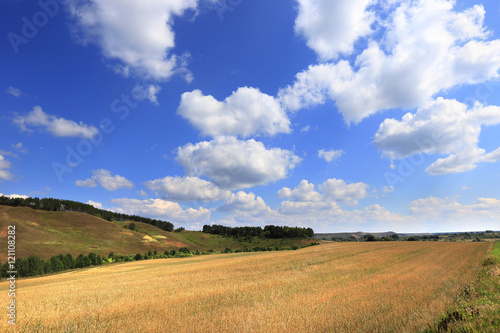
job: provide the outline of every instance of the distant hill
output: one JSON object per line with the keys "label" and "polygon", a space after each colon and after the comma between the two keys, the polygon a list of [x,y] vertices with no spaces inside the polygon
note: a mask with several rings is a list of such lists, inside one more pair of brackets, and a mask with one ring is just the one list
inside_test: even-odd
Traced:
{"label": "distant hill", "polygon": [[[378,238],[389,236],[396,234],[395,232],[389,231],[387,232],[380,232],[376,233],[364,232],[342,233],[315,233],[314,236],[315,238],[323,240],[331,240],[332,238],[337,239],[345,238],[349,238],[354,237],[352,238],[363,240],[364,236],[370,234]],[[399,236],[416,236],[433,235],[428,233],[398,233]]]}
{"label": "distant hill", "polygon": [[[262,246],[281,246],[303,245],[311,243],[311,239],[256,239],[251,243],[195,231],[168,232],[146,223],[134,222],[137,232],[124,228],[131,221],[117,221],[111,222],[86,213],[36,210],[28,207],[14,207],[0,205],[0,237],[5,239],[8,225],[16,225],[16,257],[27,257],[32,254],[36,255],[43,259],[48,259],[54,255],[70,253],[74,256],[93,252],[99,255],[107,256],[111,251],[115,254],[128,255],[156,250],[163,252],[167,249],[178,249],[185,246],[193,251],[197,250],[204,251],[211,249],[222,251],[228,247],[234,250],[240,248]],[[0,261],[5,262],[7,255],[7,249],[0,251]]]}

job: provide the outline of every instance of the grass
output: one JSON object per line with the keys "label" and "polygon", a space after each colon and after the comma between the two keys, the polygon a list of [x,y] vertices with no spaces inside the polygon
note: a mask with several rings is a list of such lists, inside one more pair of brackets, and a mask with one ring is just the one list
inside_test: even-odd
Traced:
{"label": "grass", "polygon": [[[486,243],[404,242],[371,243],[334,243],[306,248],[297,251],[248,253],[202,256],[180,259],[139,261],[63,274],[18,280],[18,332],[298,332],[417,332],[431,323],[454,302],[454,296],[473,280],[489,247]],[[0,304],[6,304],[8,285],[4,281],[0,285]],[[0,331],[7,331],[7,323],[5,319],[0,324]]]}
{"label": "grass", "polygon": [[[172,232],[167,232],[148,224],[137,222],[133,222],[139,231],[133,231],[123,227],[131,222],[110,222],[85,213],[69,212],[55,212],[32,209],[28,207],[13,207],[0,205],[0,238],[4,237],[8,225],[16,225],[16,249],[17,257],[27,258],[30,254],[36,255],[42,259],[48,259],[54,255],[70,253],[75,257],[82,253],[87,254],[91,252],[107,257],[110,252],[121,255],[134,255],[138,253],[144,254],[149,251],[162,253],[166,250],[177,250],[181,247],[187,247],[192,251],[206,251],[210,249],[221,251],[228,247],[233,249],[258,246],[271,246],[290,247],[294,245],[301,247],[312,241],[303,239],[289,240],[264,240],[256,239],[251,243],[243,243],[235,240],[194,231]],[[0,251],[0,261],[5,262],[7,258],[7,251]]]}
{"label": "grass", "polygon": [[476,280],[466,286],[457,294],[454,302],[441,317],[442,318],[423,332],[427,333],[446,332],[460,332],[485,333],[489,332],[494,333],[500,331],[500,270],[499,266],[500,254],[500,242],[496,242],[488,257],[483,260],[483,266]]}

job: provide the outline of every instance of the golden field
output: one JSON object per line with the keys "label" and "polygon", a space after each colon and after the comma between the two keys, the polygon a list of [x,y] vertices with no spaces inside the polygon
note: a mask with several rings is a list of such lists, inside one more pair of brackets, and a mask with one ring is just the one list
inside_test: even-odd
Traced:
{"label": "golden field", "polygon": [[[295,251],[211,255],[177,259],[161,259],[126,263],[55,275],[21,280],[17,281],[17,325],[14,331],[25,332],[416,332],[433,323],[452,301],[461,287],[472,280],[491,243],[399,242],[365,242],[361,243],[333,243],[310,247]],[[0,285],[0,304],[8,304],[8,285],[3,281]],[[9,331],[5,314],[0,324],[0,331]]]}

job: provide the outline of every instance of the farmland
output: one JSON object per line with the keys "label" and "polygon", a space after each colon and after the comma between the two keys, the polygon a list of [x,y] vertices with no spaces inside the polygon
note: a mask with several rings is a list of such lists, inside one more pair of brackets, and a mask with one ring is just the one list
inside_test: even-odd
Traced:
{"label": "farmland", "polygon": [[[416,332],[431,324],[445,311],[459,291],[477,275],[477,269],[492,243],[410,242],[367,242],[363,243],[332,243],[293,251],[210,255],[180,259],[152,260],[119,264],[51,276],[18,280],[18,307],[17,330],[23,332],[104,332],[109,331],[132,332],[326,332],[338,331],[353,332],[365,331],[376,332]],[[3,305],[7,300],[7,283],[3,281],[0,285],[0,299]],[[1,321],[0,330],[6,330],[7,321]]]}

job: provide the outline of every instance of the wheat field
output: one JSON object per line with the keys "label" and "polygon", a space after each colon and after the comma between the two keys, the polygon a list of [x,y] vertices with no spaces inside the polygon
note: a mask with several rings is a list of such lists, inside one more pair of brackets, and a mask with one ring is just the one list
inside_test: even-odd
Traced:
{"label": "wheat field", "polygon": [[[464,284],[473,279],[481,260],[491,245],[486,243],[400,242],[367,242],[363,243],[334,243],[311,247],[295,251],[211,255],[177,259],[161,259],[126,263],[43,277],[18,280],[17,285],[17,324],[15,329],[10,328],[5,315],[0,325],[0,331],[33,332],[416,332],[436,320]],[[0,304],[7,304],[8,285],[4,281],[0,285]]]}

